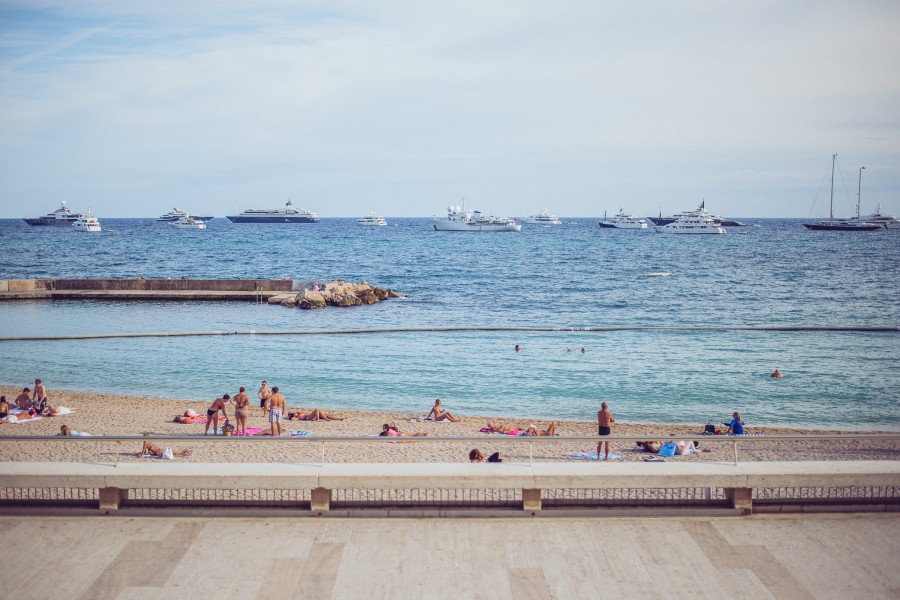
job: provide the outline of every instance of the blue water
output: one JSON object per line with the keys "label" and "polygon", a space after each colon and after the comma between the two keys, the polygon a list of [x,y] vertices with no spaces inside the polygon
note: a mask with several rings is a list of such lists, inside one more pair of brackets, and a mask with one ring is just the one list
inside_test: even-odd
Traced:
{"label": "blue water", "polygon": [[[235,225],[222,218],[211,221],[207,231],[177,231],[148,219],[103,219],[105,233],[96,235],[27,226],[23,221],[0,220],[0,277],[143,277],[347,279],[395,289],[407,297],[370,306],[306,311],[248,303],[19,302],[0,304],[0,334],[7,336],[104,332],[271,331],[370,329],[400,327],[473,326],[577,328],[620,326],[680,327],[697,326],[900,327],[900,230],[859,233],[808,232],[795,220],[749,220],[749,227],[720,236],[672,236],[636,231],[599,230],[594,219],[565,219],[561,227],[524,226],[521,233],[470,234],[432,231],[428,219],[391,219],[388,228],[361,228],[351,219],[325,219],[318,225]],[[788,332],[654,329],[637,331],[519,332],[419,332],[300,336],[233,336],[0,343],[0,383],[19,386],[40,377],[52,388],[209,400],[242,385],[254,390],[262,378],[282,388],[291,403],[302,406],[425,413],[436,396],[456,413],[592,420],[602,399],[608,401],[619,421],[704,423],[740,410],[748,424],[900,430],[900,333],[819,331]],[[767,377],[776,366],[786,375],[778,382]],[[670,277],[647,277],[650,272],[670,272]]]}

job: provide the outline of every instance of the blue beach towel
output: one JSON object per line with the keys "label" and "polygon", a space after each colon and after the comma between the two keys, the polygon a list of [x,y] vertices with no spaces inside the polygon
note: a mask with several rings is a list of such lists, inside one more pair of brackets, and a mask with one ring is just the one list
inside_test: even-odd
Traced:
{"label": "blue beach towel", "polygon": [[310,431],[300,430],[296,431],[294,431],[289,434],[292,437],[309,437],[312,435]]}
{"label": "blue beach towel", "polygon": [[[568,457],[589,460],[597,460],[598,457],[597,452],[590,452],[580,451],[578,452],[572,452],[568,453]],[[621,459],[623,455],[621,454],[610,453],[607,460],[614,460]]]}

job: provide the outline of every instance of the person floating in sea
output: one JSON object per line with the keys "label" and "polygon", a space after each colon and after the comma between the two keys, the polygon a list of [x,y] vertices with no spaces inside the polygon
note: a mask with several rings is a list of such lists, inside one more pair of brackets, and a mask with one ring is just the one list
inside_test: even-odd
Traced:
{"label": "person floating in sea", "polygon": [[516,352],[520,351],[520,345],[518,344],[516,344],[514,348]]}
{"label": "person floating in sea", "polygon": [[426,417],[426,419],[431,418],[433,416],[435,421],[449,420],[452,422],[457,422],[460,420],[448,412],[444,412],[440,399],[436,399],[435,403],[431,410]]}
{"label": "person floating in sea", "polygon": [[775,371],[769,376],[772,378],[778,379],[782,378],[782,376],[781,372],[777,369],[775,369]]}
{"label": "person floating in sea", "polygon": [[743,435],[744,431],[743,422],[741,416],[739,412],[733,412],[733,418],[731,422],[722,422],[722,424],[728,427],[727,434],[736,435]]}
{"label": "person floating in sea", "polygon": [[[609,436],[611,433],[611,426],[615,421],[614,417],[608,409],[608,404],[605,402],[601,402],[601,411],[598,411],[598,436]],[[602,440],[598,442],[597,449],[597,460],[600,461],[601,451],[601,447],[605,442],[606,452],[604,460],[608,460],[610,452],[610,445],[608,441],[604,442]]]}

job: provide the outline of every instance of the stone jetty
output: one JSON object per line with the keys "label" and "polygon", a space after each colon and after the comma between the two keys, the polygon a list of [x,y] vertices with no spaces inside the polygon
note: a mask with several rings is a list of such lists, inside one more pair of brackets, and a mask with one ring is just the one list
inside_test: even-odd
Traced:
{"label": "stone jetty", "polygon": [[304,309],[314,309],[329,306],[347,307],[365,304],[373,304],[389,298],[396,298],[401,296],[392,290],[371,286],[368,282],[364,281],[360,284],[338,280],[321,285],[316,282],[307,286],[295,293],[274,295],[268,299],[268,303]]}

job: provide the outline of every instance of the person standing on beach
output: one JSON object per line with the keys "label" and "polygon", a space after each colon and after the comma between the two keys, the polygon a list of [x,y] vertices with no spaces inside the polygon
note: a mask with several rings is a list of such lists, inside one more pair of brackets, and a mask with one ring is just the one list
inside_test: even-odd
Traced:
{"label": "person standing on beach", "polygon": [[218,427],[218,413],[221,411],[226,421],[228,420],[226,408],[226,404],[230,399],[229,393],[224,395],[224,396],[216,399],[207,411],[207,420],[204,435],[207,435],[211,424],[213,427],[214,435],[217,435]]}
{"label": "person standing on beach", "polygon": [[[611,424],[615,422],[615,420],[609,410],[606,402],[602,402],[600,411],[598,411],[598,436],[609,436],[611,433]],[[597,449],[597,460],[600,461],[601,447],[604,443],[602,440],[598,442]],[[609,441],[606,441],[606,455],[604,460],[608,460],[610,449]]]}
{"label": "person standing on beach", "polygon": [[282,436],[282,431],[281,418],[286,406],[285,397],[279,393],[279,388],[276,386],[272,388],[272,392],[268,397],[266,404],[266,408],[268,411],[268,419],[271,426],[271,435],[276,436]]}
{"label": "person standing on beach", "polygon": [[245,387],[240,387],[239,392],[233,399],[235,406],[235,413],[237,436],[246,435],[246,423],[249,410],[250,400],[245,391]]}
{"label": "person standing on beach", "polygon": [[47,399],[46,390],[42,383],[40,379],[36,379],[34,389],[32,393],[31,403],[34,408],[39,409],[40,405]]}
{"label": "person standing on beach", "polygon": [[267,401],[272,392],[268,387],[267,382],[263,380],[257,394],[260,401],[260,406],[262,413],[263,418],[266,418],[267,411],[266,407],[267,405]]}

